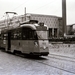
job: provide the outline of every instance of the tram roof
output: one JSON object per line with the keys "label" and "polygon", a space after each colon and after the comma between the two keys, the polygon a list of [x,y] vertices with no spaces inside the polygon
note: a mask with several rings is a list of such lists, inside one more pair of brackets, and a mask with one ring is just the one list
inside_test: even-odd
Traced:
{"label": "tram roof", "polygon": [[[23,24],[19,26],[14,28],[15,27],[10,27],[9,29],[7,28],[1,31],[1,32],[5,32],[16,29],[20,28],[27,27],[31,28],[32,30],[36,30],[36,27],[41,26],[38,24]],[[46,27],[47,27],[47,25],[43,25]]]}
{"label": "tram roof", "polygon": [[[36,28],[35,24],[24,24],[19,27],[30,27],[31,29],[36,30]],[[38,26],[38,25],[37,24],[37,26]]]}
{"label": "tram roof", "polygon": [[[29,27],[33,29],[34,30],[36,30],[36,27],[41,26],[38,24],[24,24],[20,26],[23,27]],[[47,27],[48,30],[48,27],[47,26],[48,25],[44,25],[44,27]]]}

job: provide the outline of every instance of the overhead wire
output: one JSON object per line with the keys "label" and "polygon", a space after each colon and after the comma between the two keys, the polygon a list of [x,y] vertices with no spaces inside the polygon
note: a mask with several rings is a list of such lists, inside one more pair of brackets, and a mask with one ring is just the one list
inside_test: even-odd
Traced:
{"label": "overhead wire", "polygon": [[24,2],[12,10],[12,11],[17,9],[21,6],[29,1],[30,0],[28,0]]}
{"label": "overhead wire", "polygon": [[34,11],[36,11],[44,7],[49,5],[50,4],[54,3],[56,0],[51,0],[53,1],[49,2],[46,4],[37,8],[37,9],[32,10],[31,12]]}
{"label": "overhead wire", "polygon": [[[34,11],[38,10],[44,7],[49,5],[50,3],[50,5],[55,2],[56,2],[56,0],[52,0],[52,1],[42,6],[37,8],[38,9],[31,10]],[[30,0],[28,0],[24,2],[12,10],[13,11],[17,9],[23,5],[24,4],[28,2]],[[1,19],[3,17],[2,15]]]}
{"label": "overhead wire", "polygon": [[[31,12],[34,11],[38,10],[44,7],[49,5],[50,3],[50,5],[56,1],[57,0],[52,0],[52,1],[38,8],[31,11]],[[30,0],[28,0],[26,1],[18,6],[19,7],[14,8],[12,11],[17,9],[21,6],[29,1]]]}
{"label": "overhead wire", "polygon": [[[49,11],[53,11],[53,14],[56,13],[59,11],[59,8],[55,8],[56,6],[54,4],[55,2],[58,3],[58,1],[56,0],[50,2],[32,11],[37,11],[37,10],[40,10],[41,8],[46,7],[48,9],[50,6],[52,6],[52,9],[50,9]],[[49,7],[46,6],[49,6]],[[49,5],[49,4],[51,4]],[[57,1],[57,2],[56,1]],[[41,11],[42,11],[42,10]]]}
{"label": "overhead wire", "polygon": [[[10,11],[13,11],[17,9],[21,6],[29,1],[30,0],[27,0],[15,8]],[[6,16],[4,16],[5,12],[2,17],[1,16],[0,20],[4,17]]]}

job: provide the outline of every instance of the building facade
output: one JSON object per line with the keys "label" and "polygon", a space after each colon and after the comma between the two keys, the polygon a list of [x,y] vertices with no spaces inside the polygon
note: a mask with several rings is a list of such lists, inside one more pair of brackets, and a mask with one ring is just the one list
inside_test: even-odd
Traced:
{"label": "building facade", "polygon": [[[48,37],[51,38],[57,38],[62,37],[63,33],[62,30],[63,32],[62,19],[61,17],[60,17],[48,15],[34,14],[28,14],[24,15],[20,16],[20,17],[22,21],[29,20],[38,20],[39,23],[42,22],[48,26]],[[25,17],[26,15],[26,19]]]}
{"label": "building facade", "polygon": [[71,24],[73,25],[67,25],[67,35],[75,35],[75,24]]}
{"label": "building facade", "polygon": [[[16,21],[16,25],[19,20],[19,22],[23,22],[27,20],[38,20],[38,23],[43,22],[44,24],[48,26],[48,36],[49,38],[59,38],[59,37],[62,37],[63,34],[62,30],[63,31],[63,26],[62,26],[62,18],[61,17],[53,16],[52,15],[31,14],[31,13],[28,13],[24,15],[21,15],[16,17],[14,17],[11,19],[11,24],[14,25]],[[9,21],[8,23],[10,23]],[[9,20],[10,21],[10,20]],[[13,22],[13,23],[12,23]]]}

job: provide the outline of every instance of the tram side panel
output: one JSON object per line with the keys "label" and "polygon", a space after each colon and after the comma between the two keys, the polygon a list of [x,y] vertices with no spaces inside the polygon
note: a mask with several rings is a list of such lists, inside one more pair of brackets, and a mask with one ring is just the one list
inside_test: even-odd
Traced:
{"label": "tram side panel", "polygon": [[23,53],[28,54],[36,52],[39,52],[39,48],[36,46],[35,45],[34,40],[12,40],[11,43],[11,52],[12,52],[16,51],[14,50],[19,51]]}
{"label": "tram side panel", "polygon": [[6,43],[2,40],[0,40],[0,48],[2,49],[6,47],[6,44],[3,43]]}
{"label": "tram side panel", "polygon": [[39,46],[40,52],[45,52],[43,53],[48,52],[49,52],[49,45],[48,40],[44,40],[43,42],[43,40],[39,40]]}
{"label": "tram side panel", "polygon": [[28,41],[27,40],[23,41],[25,40],[11,40],[11,52],[18,51],[19,51],[23,53],[29,53],[28,45]]}
{"label": "tram side panel", "polygon": [[37,40],[29,40],[28,43],[29,48],[29,52],[33,54],[40,52],[39,49],[39,45]]}
{"label": "tram side panel", "polygon": [[1,34],[0,39],[0,49],[4,49],[5,50],[7,45],[7,41],[6,36],[3,35],[5,34]]}

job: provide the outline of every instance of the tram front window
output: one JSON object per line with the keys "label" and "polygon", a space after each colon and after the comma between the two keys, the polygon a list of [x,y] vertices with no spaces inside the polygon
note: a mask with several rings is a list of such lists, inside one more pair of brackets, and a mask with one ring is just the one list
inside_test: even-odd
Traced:
{"label": "tram front window", "polygon": [[47,31],[37,31],[37,33],[38,39],[43,40],[48,39]]}
{"label": "tram front window", "polygon": [[24,29],[23,34],[22,36],[24,40],[37,40],[37,35],[35,31],[33,30],[25,30]]}

